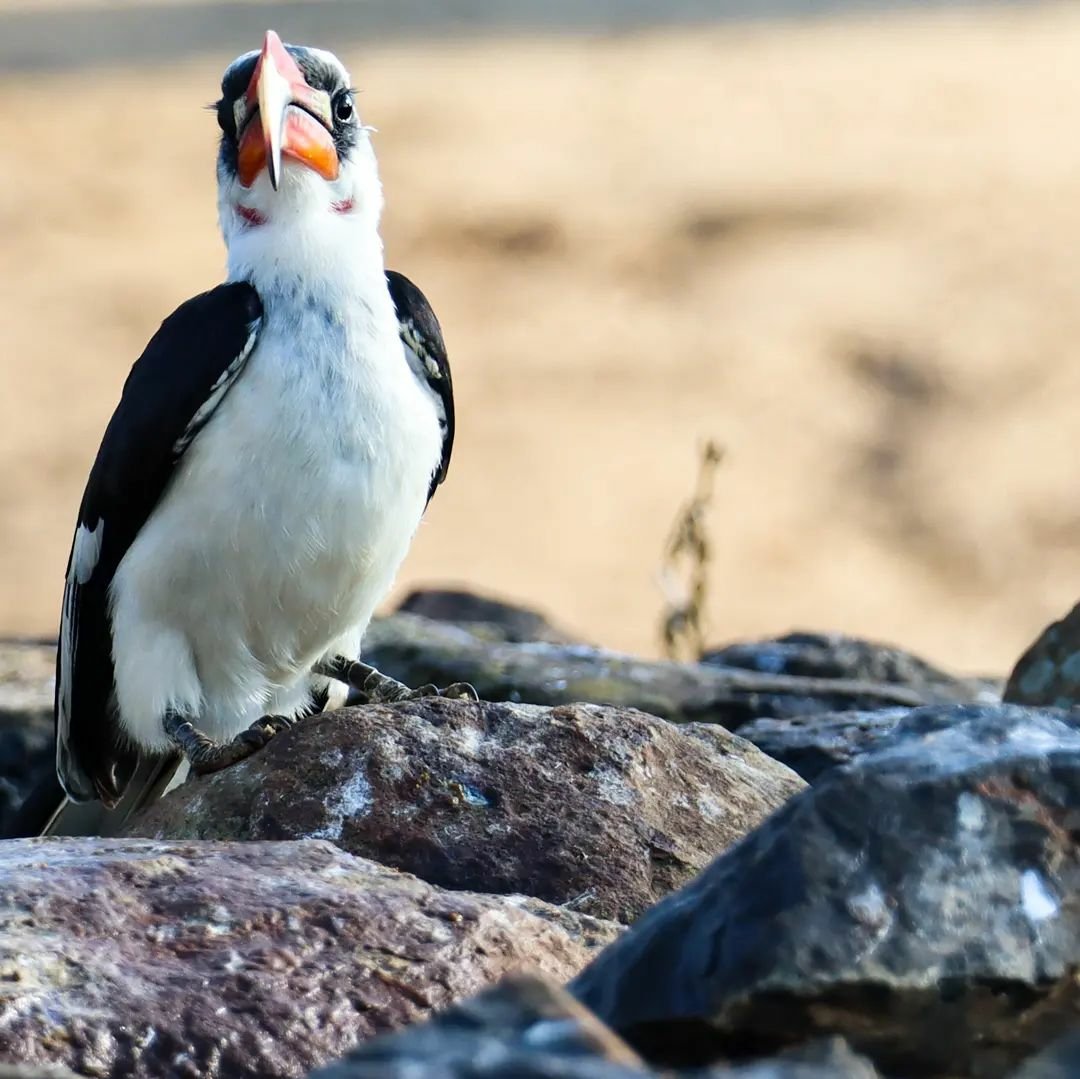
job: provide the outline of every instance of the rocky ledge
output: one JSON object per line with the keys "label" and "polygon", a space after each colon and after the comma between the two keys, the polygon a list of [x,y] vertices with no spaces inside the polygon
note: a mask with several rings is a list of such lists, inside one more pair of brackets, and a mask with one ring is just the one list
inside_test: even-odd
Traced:
{"label": "rocky ledge", "polygon": [[[449,592],[420,595],[372,628],[368,657],[408,681],[471,679],[484,693],[481,704],[437,699],[343,710],[298,724],[245,763],[174,791],[113,840],[9,840],[0,845],[0,1059],[16,1075],[148,1076],[281,1077],[440,1079],[852,1079],[978,1076],[982,1079],[1049,1079],[1080,1074],[1080,847],[1080,615],[1056,623],[1003,682],[953,677],[898,649],[835,635],[801,634],[716,648],[695,665],[650,662],[575,643],[536,613]],[[14,804],[49,760],[49,647],[17,642],[0,683],[0,812]]]}

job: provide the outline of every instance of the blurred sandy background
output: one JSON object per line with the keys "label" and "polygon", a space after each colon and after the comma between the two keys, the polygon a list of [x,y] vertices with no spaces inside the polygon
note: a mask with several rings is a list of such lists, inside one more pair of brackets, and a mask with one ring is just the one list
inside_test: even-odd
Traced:
{"label": "blurred sandy background", "polygon": [[[799,627],[843,630],[893,640],[956,668],[1003,671],[1044,623],[1080,597],[1080,13],[1075,5],[1026,5],[640,29],[623,33],[459,35],[455,40],[319,40],[350,63],[364,118],[375,125],[385,187],[387,260],[421,284],[442,320],[454,368],[460,431],[449,479],[435,500],[398,586],[456,581],[539,605],[590,639],[627,650],[656,653],[660,554],[675,511],[692,490],[700,442],[714,436],[728,451],[717,480],[709,635],[716,640]],[[70,531],[85,475],[128,368],[164,315],[220,278],[222,256],[214,219],[215,119],[204,109],[233,50],[207,49],[177,60],[0,74],[0,365],[0,633],[54,633]],[[265,11],[253,14],[250,47],[258,46]]]}

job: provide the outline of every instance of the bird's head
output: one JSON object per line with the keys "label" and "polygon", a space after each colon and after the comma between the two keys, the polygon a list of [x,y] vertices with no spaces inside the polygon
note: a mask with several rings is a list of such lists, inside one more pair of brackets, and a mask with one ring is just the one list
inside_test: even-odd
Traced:
{"label": "bird's head", "polygon": [[263,226],[292,233],[307,227],[318,229],[336,218],[377,226],[382,204],[381,189],[368,129],[360,121],[348,73],[337,57],[326,51],[284,44],[272,29],[266,33],[262,49],[242,55],[227,68],[222,80],[222,95],[217,104],[217,119],[222,132],[218,162],[219,212],[224,239],[231,250],[235,239]]}

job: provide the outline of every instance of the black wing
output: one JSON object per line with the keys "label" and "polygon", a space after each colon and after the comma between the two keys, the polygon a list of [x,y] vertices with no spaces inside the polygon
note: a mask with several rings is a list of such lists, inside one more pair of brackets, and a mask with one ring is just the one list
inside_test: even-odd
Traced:
{"label": "black wing", "polygon": [[405,276],[394,271],[387,271],[386,277],[398,319],[400,334],[410,367],[437,398],[440,406],[440,418],[443,434],[442,454],[440,464],[431,481],[428,497],[429,502],[437,487],[446,477],[453,447],[455,422],[451,372],[440,326],[431,307],[421,291]]}
{"label": "black wing", "polygon": [[254,346],[263,311],[255,288],[244,282],[221,286],[191,299],[166,319],[130,372],[119,403],[107,427],[83,495],[66,576],[57,664],[55,707],[58,776],[68,795],[77,802],[98,798],[110,805],[118,799],[138,761],[137,751],[125,739],[113,711],[113,663],[108,591],[117,567],[164,492],[178,460],[239,375]]}

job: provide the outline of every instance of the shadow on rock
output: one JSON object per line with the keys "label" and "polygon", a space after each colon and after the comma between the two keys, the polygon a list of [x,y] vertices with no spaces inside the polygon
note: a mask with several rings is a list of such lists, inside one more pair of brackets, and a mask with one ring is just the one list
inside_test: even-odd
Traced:
{"label": "shadow on rock", "polygon": [[[445,1011],[430,1022],[361,1046],[340,1062],[315,1074],[312,1079],[581,1079],[642,1079],[646,1077],[677,1079],[676,1073],[653,1071],[630,1047],[559,987],[536,977],[511,978],[477,997]],[[875,1079],[877,1071],[838,1039],[828,1039],[785,1056],[740,1067],[720,1067],[680,1074],[687,1079]]]}

